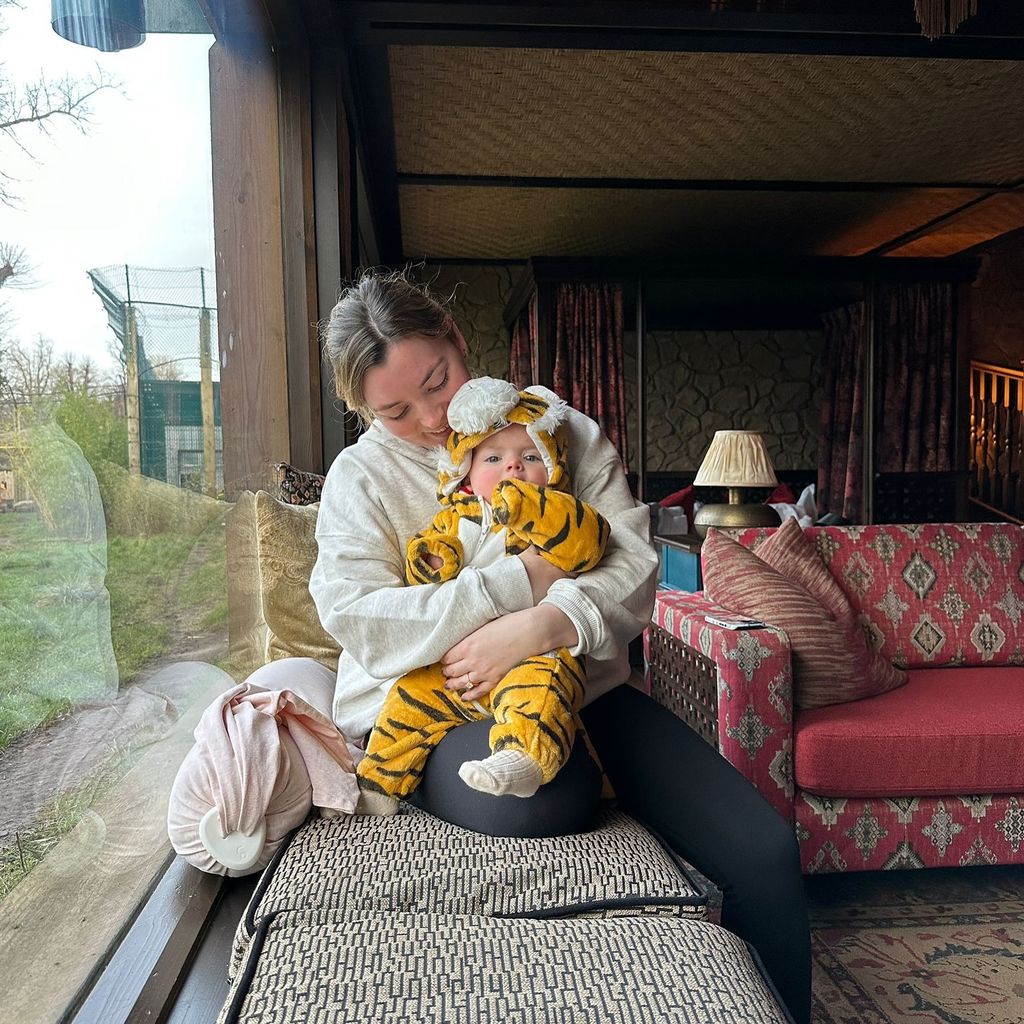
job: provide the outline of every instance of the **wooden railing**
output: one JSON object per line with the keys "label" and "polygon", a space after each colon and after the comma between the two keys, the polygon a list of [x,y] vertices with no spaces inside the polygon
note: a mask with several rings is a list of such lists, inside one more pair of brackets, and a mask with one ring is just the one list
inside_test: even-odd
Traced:
{"label": "wooden railing", "polygon": [[972,361],[970,371],[970,499],[1008,518],[1018,520],[1024,519],[1024,398],[1024,372],[979,362]]}

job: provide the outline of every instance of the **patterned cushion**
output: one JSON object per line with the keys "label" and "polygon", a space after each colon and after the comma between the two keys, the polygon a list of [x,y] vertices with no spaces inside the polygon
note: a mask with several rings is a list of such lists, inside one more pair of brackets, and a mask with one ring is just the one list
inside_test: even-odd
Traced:
{"label": "patterned cushion", "polygon": [[228,577],[229,597],[229,648],[234,667],[245,673],[276,659],[295,656],[314,658],[335,669],[340,651],[338,644],[323,630],[307,585],[318,550],[314,535],[318,506],[293,506],[281,502],[265,491],[242,493],[227,518],[228,549],[231,553],[231,570]]}
{"label": "patterned cushion", "polygon": [[710,530],[702,547],[702,558],[705,592],[712,600],[735,612],[761,619],[786,631],[791,645],[793,666],[793,700],[797,707],[810,708],[845,702],[880,693],[902,684],[906,679],[888,666],[885,673],[872,673],[878,663],[852,619],[837,621],[826,607],[802,586],[786,577],[721,531]]}
{"label": "patterned cushion", "polygon": [[707,897],[679,860],[633,819],[617,811],[605,812],[601,826],[593,832],[543,839],[496,838],[464,830],[405,804],[401,813],[391,818],[344,817],[310,820],[263,875],[237,931],[233,967],[238,965],[262,918],[283,909],[328,909],[368,913],[372,918],[384,911],[410,910],[463,915],[481,914],[522,917],[638,915],[647,913],[702,917]]}
{"label": "patterned cushion", "polygon": [[265,918],[240,976],[219,1018],[219,1024],[295,1024],[314,1020],[336,1024],[404,1024],[411,1021],[439,1021],[447,1024],[580,1022],[599,1021],[608,1024],[699,1024],[785,1024],[788,1020],[743,942],[718,926],[702,921],[661,918],[618,918],[614,920],[518,920],[401,913],[374,914],[286,911]]}
{"label": "patterned cushion", "polygon": [[856,658],[856,670],[862,677],[857,689],[859,698],[888,692],[905,684],[908,676],[870,646],[870,633],[858,635],[856,617],[850,602],[818,554],[816,548],[796,519],[790,517],[760,545],[754,549],[758,557],[787,578],[805,589],[840,623],[847,629]]}
{"label": "patterned cushion", "polygon": [[299,505],[308,505],[318,503],[321,499],[322,486],[325,478],[323,474],[299,470],[287,463],[278,463],[273,466],[277,472],[280,500],[288,504]]}

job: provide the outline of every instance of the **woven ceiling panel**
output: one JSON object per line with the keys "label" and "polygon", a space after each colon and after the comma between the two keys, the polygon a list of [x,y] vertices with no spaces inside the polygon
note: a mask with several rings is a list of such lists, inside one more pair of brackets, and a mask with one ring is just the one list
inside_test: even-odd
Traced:
{"label": "woven ceiling panel", "polygon": [[586,189],[472,187],[404,185],[399,188],[405,256],[499,259],[544,256],[684,257],[692,255],[777,253],[847,255],[863,253],[967,202],[976,193],[952,192],[849,193],[837,194]]}
{"label": "woven ceiling panel", "polygon": [[1024,178],[1024,62],[904,59],[898,58],[394,46],[389,49],[398,169],[403,172],[492,175],[952,182],[1007,182]]}
{"label": "woven ceiling panel", "polygon": [[952,255],[1005,233],[1024,227],[1024,194],[1004,194],[992,197],[972,208],[963,215],[938,228],[930,234],[893,251],[890,255],[922,257],[942,257]]}

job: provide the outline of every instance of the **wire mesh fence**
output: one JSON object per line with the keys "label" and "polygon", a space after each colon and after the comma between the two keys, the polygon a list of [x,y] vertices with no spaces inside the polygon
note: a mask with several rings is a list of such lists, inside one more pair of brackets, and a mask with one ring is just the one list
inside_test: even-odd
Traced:
{"label": "wire mesh fence", "polygon": [[118,265],[88,271],[94,290],[101,300],[121,351],[125,371],[130,470],[182,487],[217,494],[223,490],[222,450],[216,296],[214,273],[204,268],[149,268]]}

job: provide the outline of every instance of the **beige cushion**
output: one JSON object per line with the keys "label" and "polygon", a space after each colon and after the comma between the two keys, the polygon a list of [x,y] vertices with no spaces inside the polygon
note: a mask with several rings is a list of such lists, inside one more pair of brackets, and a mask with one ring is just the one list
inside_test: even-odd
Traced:
{"label": "beige cushion", "polygon": [[247,673],[265,663],[285,657],[311,657],[335,669],[341,648],[322,628],[308,586],[317,551],[314,533],[319,505],[302,506],[286,504],[264,491],[242,493],[227,518],[229,562],[228,579],[229,601],[229,650],[234,669]]}

